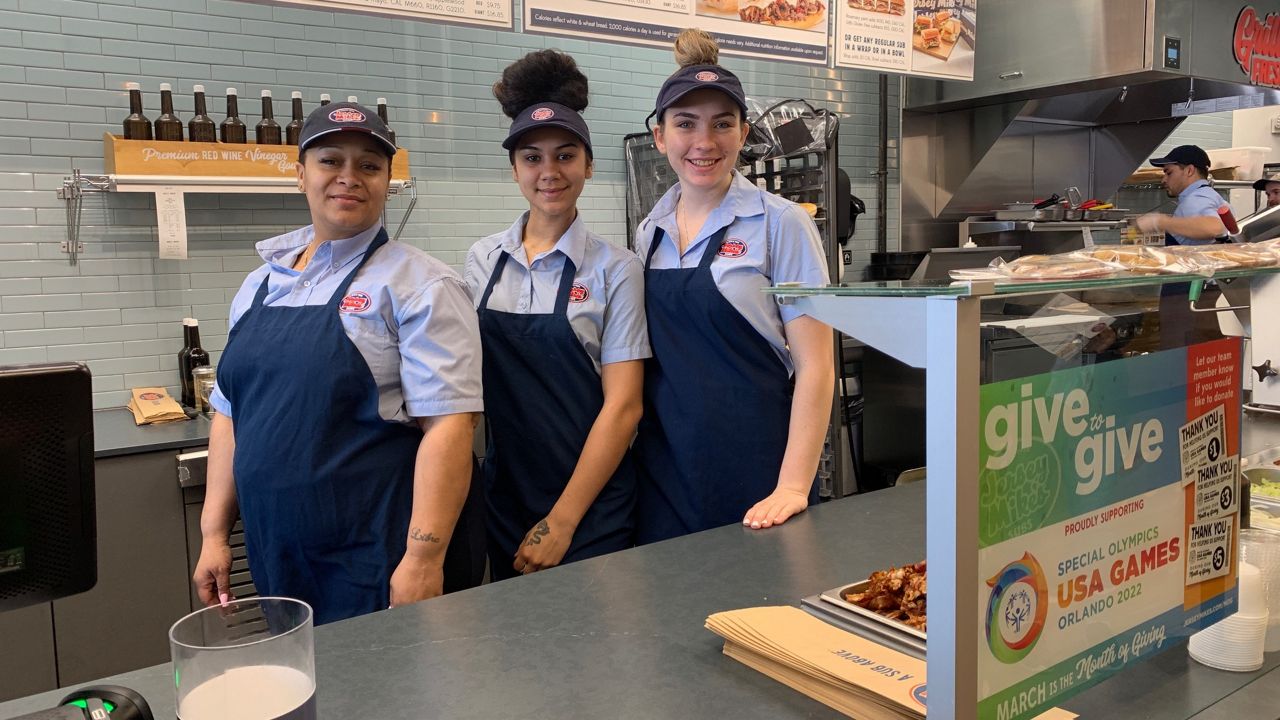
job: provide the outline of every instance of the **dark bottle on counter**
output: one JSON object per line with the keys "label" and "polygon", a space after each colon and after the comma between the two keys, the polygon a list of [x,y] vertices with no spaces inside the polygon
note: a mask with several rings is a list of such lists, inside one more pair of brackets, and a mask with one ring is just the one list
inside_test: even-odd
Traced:
{"label": "dark bottle on counter", "polygon": [[194,142],[217,142],[216,134],[217,126],[207,114],[205,94],[205,89],[203,85],[195,85],[193,89],[195,114],[188,124],[188,140]]}
{"label": "dark bottle on counter", "polygon": [[195,395],[196,391],[191,372],[196,368],[210,365],[209,355],[200,345],[198,320],[193,318],[185,318],[183,322],[184,340],[184,346],[178,355],[179,371],[181,375],[181,403],[188,407],[195,407],[196,399]]}
{"label": "dark bottle on counter", "polygon": [[327,93],[322,93],[320,97],[320,106],[325,106],[331,103],[331,96]]}
{"label": "dark bottle on counter", "polygon": [[297,145],[304,119],[303,115],[302,94],[299,90],[291,92],[292,116],[292,121],[285,126],[286,145]]}
{"label": "dark bottle on counter", "polygon": [[388,126],[389,138],[392,144],[396,145],[396,135],[394,131],[390,129],[389,125],[386,98],[381,97],[377,99],[377,113],[382,122]]}
{"label": "dark bottle on counter", "polygon": [[257,144],[270,144],[279,145],[282,141],[281,127],[274,118],[271,90],[265,89],[261,91],[262,117],[255,127],[255,136]]}
{"label": "dark bottle on counter", "polygon": [[154,123],[155,139],[163,141],[183,141],[183,126],[180,120],[173,112],[172,90],[170,83],[161,83],[160,87],[161,99],[161,114]]}
{"label": "dark bottle on counter", "polygon": [[247,143],[247,126],[239,119],[238,108],[238,96],[235,88],[227,88],[227,116],[219,126],[221,143]]}
{"label": "dark bottle on counter", "polygon": [[124,138],[132,140],[153,140],[152,124],[143,114],[143,105],[140,84],[135,82],[126,83],[126,87],[129,92],[130,114],[123,122]]}

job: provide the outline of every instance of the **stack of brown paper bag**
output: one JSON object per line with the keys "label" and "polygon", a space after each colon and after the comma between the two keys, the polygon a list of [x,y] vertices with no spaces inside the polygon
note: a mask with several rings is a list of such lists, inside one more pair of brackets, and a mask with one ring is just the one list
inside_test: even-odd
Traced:
{"label": "stack of brown paper bag", "polygon": [[[718,613],[707,618],[706,627],[725,639],[724,654],[851,717],[861,720],[925,718],[927,697],[925,662],[830,625],[797,608],[789,607],[758,607]],[[1037,716],[1036,720],[1065,720],[1078,716],[1060,708],[1053,708]]]}
{"label": "stack of brown paper bag", "polygon": [[706,627],[725,639],[724,654],[845,714],[863,720],[921,718],[925,717],[926,687],[925,662],[831,626],[795,607],[758,607],[714,614],[707,619]]}
{"label": "stack of brown paper bag", "polygon": [[127,406],[133,415],[137,425],[152,424],[158,424],[189,419],[181,407],[167,392],[164,388],[156,387],[149,388],[136,388],[131,391],[131,398]]}

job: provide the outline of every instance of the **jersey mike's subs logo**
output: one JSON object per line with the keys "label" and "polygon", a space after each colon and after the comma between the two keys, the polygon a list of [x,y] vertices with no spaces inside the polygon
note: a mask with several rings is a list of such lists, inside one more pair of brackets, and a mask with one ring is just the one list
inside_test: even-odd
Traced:
{"label": "jersey mike's subs logo", "polygon": [[1237,17],[1232,44],[1234,57],[1252,84],[1269,87],[1280,87],[1280,13],[1270,13],[1261,17],[1251,4],[1243,8]]}
{"label": "jersey mike's subs logo", "polygon": [[575,303],[581,303],[586,301],[590,296],[588,289],[584,284],[578,282],[574,282],[569,292],[569,301]]}
{"label": "jersey mike's subs logo", "polygon": [[552,119],[555,114],[551,108],[547,107],[541,107],[534,110],[530,115],[531,120],[540,122]]}
{"label": "jersey mike's subs logo", "polygon": [[363,123],[366,119],[365,115],[359,111],[352,108],[340,108],[333,111],[329,114],[329,119],[334,122],[341,123]]}
{"label": "jersey mike's subs logo", "polygon": [[695,75],[695,79],[696,79],[702,82],[716,82],[720,77],[715,72],[709,71],[701,71]]}
{"label": "jersey mike's subs logo", "polygon": [[736,258],[741,257],[747,253],[747,244],[740,239],[734,238],[729,238],[722,242],[717,254],[722,257],[731,258]]}
{"label": "jersey mike's subs logo", "polygon": [[371,304],[371,299],[369,295],[362,291],[356,291],[345,296],[340,303],[339,307],[339,311],[345,313],[356,313],[361,312],[369,308]]}

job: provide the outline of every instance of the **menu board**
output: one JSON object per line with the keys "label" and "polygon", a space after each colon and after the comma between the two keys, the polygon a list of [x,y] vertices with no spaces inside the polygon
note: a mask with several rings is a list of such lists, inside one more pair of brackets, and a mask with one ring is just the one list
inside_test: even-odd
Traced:
{"label": "menu board", "polygon": [[973,80],[978,0],[833,0],[836,4],[835,62],[837,66],[883,71],[946,79]]}
{"label": "menu board", "polygon": [[1242,340],[1227,338],[1179,349],[984,385],[980,394],[979,574],[972,587],[979,597],[978,717],[1011,720],[1034,717],[1052,705],[1175,643],[1177,639],[1235,613]]}
{"label": "menu board", "polygon": [[[278,3],[307,6],[314,9],[337,11],[364,12],[372,14],[406,16],[420,19],[491,27],[512,28],[512,0],[269,0],[273,5]],[[248,0],[261,3],[268,0]]]}
{"label": "menu board", "polygon": [[525,31],[619,41],[669,48],[680,31],[689,27],[699,27],[715,37],[723,53],[757,58],[823,64],[828,62],[829,29],[827,0],[525,0]]}

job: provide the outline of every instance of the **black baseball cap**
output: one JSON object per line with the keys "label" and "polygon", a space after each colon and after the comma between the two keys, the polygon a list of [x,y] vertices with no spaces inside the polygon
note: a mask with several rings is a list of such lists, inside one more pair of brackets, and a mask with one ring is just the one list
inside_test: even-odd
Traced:
{"label": "black baseball cap", "polygon": [[697,90],[706,89],[716,89],[728,95],[740,109],[745,120],[748,111],[745,93],[739,80],[732,72],[718,65],[693,65],[683,67],[665,81],[659,92],[655,109],[649,117],[661,117],[666,110],[686,95]]}
{"label": "black baseball cap", "polygon": [[582,141],[589,155],[593,156],[589,127],[579,113],[569,107],[553,102],[535,104],[521,111],[511,124],[507,138],[502,143],[502,147],[513,152],[521,136],[530,131],[545,127],[556,127],[566,130]]}
{"label": "black baseball cap", "polygon": [[390,138],[390,132],[386,125],[375,112],[357,103],[351,102],[343,102],[319,106],[310,113],[304,123],[300,133],[298,145],[300,152],[304,151],[318,139],[336,132],[352,131],[366,133],[376,139],[383,150],[390,157],[396,153],[396,147]]}
{"label": "black baseball cap", "polygon": [[1280,182],[1280,172],[1273,172],[1269,173],[1265,173],[1263,177],[1255,181],[1252,185],[1253,189],[1260,191],[1265,191],[1267,183],[1276,182]]}
{"label": "black baseball cap", "polygon": [[1151,159],[1149,164],[1159,167],[1169,164],[1191,165],[1196,167],[1207,174],[1210,164],[1210,160],[1206,152],[1200,147],[1193,145],[1182,145],[1174,148],[1164,157]]}

